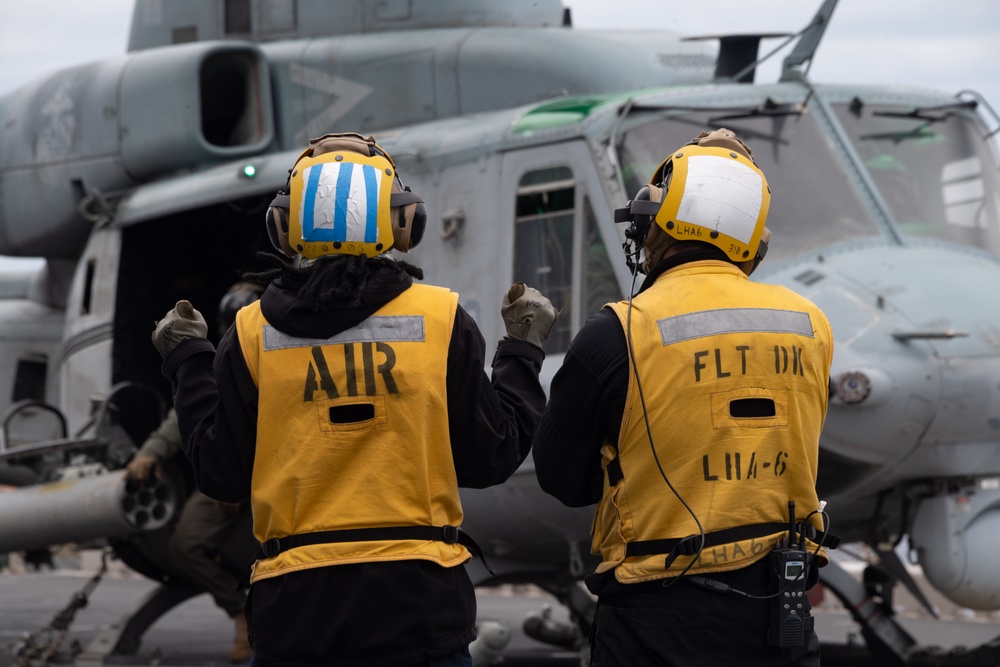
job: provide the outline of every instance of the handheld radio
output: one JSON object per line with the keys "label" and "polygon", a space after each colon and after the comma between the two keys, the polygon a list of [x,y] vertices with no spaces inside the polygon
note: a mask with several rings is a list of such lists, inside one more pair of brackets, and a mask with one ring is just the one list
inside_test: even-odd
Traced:
{"label": "handheld radio", "polygon": [[807,555],[803,545],[797,542],[794,501],[789,501],[789,531],[787,542],[782,538],[769,555],[772,573],[768,592],[773,595],[770,605],[770,620],[768,628],[768,645],[782,648],[803,646],[805,639],[805,622],[807,615],[805,592],[807,569]]}

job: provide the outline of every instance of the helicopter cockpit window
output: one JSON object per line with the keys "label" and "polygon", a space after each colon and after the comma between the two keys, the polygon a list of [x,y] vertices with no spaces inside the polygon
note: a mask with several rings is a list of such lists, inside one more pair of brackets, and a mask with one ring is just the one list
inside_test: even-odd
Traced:
{"label": "helicopter cockpit window", "polygon": [[565,166],[528,172],[522,177],[517,191],[513,278],[534,287],[546,295],[561,314],[544,347],[548,354],[563,352],[568,348],[572,333],[573,312],[572,304],[575,195],[575,184],[571,170]]}
{"label": "helicopter cockpit window", "polygon": [[682,116],[664,117],[664,111],[648,121],[638,114],[626,124],[623,139],[619,147],[619,159],[627,191],[633,194],[641,188],[668,153],[688,142],[700,132],[725,127],[732,130],[750,146],[755,160],[767,179],[772,195],[767,224],[773,234],[768,253],[768,263],[833,243],[860,238],[877,236],[880,232],[861,200],[819,126],[808,110],[776,116],[750,114],[736,118],[723,118],[724,111],[686,113]]}
{"label": "helicopter cockpit window", "polygon": [[904,233],[956,242],[1000,253],[1000,180],[992,150],[983,137],[985,132],[966,102],[923,108],[863,104],[859,99],[850,104],[835,105],[836,112],[879,191]]}

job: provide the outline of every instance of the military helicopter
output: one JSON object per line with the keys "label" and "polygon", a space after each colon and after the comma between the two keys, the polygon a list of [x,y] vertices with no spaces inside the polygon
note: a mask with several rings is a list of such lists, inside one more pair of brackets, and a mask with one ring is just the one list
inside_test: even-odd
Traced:
{"label": "military helicopter", "polygon": [[[953,95],[897,87],[820,85],[806,75],[837,2],[826,0],[800,32],[775,84],[755,83],[761,34],[693,39],[655,30],[629,35],[629,49],[618,49],[622,34],[575,31],[560,0],[382,2],[137,0],[127,56],[54,73],[0,98],[0,254],[45,257],[39,273],[2,282],[0,482],[16,488],[0,494],[0,552],[104,538],[138,571],[164,579],[147,543],[168,522],[185,488],[179,473],[151,492],[124,484],[120,470],[163,413],[170,394],[148,336],[153,322],[180,297],[209,306],[270,247],[262,222],[266,206],[307,139],[331,130],[373,133],[394,158],[406,183],[423,197],[432,216],[424,240],[407,259],[424,268],[428,282],[454,287],[490,342],[504,334],[497,305],[506,286],[518,279],[539,288],[562,310],[543,371],[550,379],[575,333],[592,312],[634,289],[620,249],[626,238],[613,217],[668,151],[705,129],[726,126],[748,142],[772,189],[770,251],[754,279],[785,285],[813,300],[829,315],[836,341],[829,413],[821,441],[819,489],[841,538],[866,543],[877,556],[859,582],[836,562],[821,571],[822,580],[851,610],[878,665],[965,658],[926,650],[893,618],[892,589],[899,582],[925,600],[894,548],[906,538],[932,586],[963,607],[1000,609],[1000,574],[991,566],[1000,512],[1000,327],[991,318],[1000,308],[1000,160],[995,139],[1000,117],[972,90]],[[545,588],[570,609],[573,625],[534,623],[524,631],[552,644],[575,647],[586,632],[594,604],[577,582],[596,563],[589,553],[591,508],[568,509],[539,491],[530,458],[506,485],[463,492],[467,530],[483,545],[498,577],[470,565],[479,582],[530,582]],[[712,462],[728,484],[768,471],[738,460]],[[181,596],[167,592],[133,629],[132,641]],[[795,373],[795,359],[778,352],[775,371]],[[94,494],[104,500],[94,507],[79,501]]]}

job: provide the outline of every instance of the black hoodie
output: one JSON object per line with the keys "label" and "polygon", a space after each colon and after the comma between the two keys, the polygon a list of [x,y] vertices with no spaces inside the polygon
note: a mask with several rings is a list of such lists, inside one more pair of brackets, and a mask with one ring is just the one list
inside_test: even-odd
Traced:
{"label": "black hoodie", "polygon": [[[475,636],[475,592],[464,568],[443,568],[424,560],[319,567],[254,583],[247,606],[247,618],[258,665],[376,665],[386,667],[412,665],[451,653],[468,644]],[[544,355],[540,348],[520,340],[505,339],[498,343],[491,378],[485,372],[485,342],[474,320],[459,305],[449,346],[446,379],[451,445],[459,486],[481,488],[505,482],[527,456],[546,399],[537,377]],[[245,364],[235,328],[231,326],[216,349],[204,338],[184,342],[164,359],[163,373],[172,381],[183,446],[193,466],[199,489],[212,498],[235,503],[249,498],[255,450],[258,391]],[[297,337],[328,338],[359,323],[411,286],[410,276],[375,258],[359,305],[334,304],[319,312],[298,296],[302,283],[286,274],[269,285],[261,298],[261,309],[268,322],[283,332]]]}

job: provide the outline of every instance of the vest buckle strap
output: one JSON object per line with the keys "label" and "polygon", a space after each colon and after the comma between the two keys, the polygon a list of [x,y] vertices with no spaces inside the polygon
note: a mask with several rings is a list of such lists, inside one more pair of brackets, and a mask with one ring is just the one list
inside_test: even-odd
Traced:
{"label": "vest buckle strap", "polygon": [[278,555],[282,550],[281,544],[279,538],[271,538],[260,544],[260,553],[263,558],[270,558]]}
{"label": "vest buckle strap", "polygon": [[761,538],[787,529],[787,524],[774,522],[770,523],[754,524],[704,533],[704,544],[700,534],[690,535],[686,537],[636,541],[626,543],[626,557],[662,555],[667,553],[668,565],[680,555],[695,556],[700,548],[707,548],[754,538]]}
{"label": "vest buckle strap", "polygon": [[[643,540],[626,543],[625,557],[652,556],[666,554],[665,569],[668,569],[679,556],[696,556],[700,548],[707,548],[750,539],[758,539],[776,533],[787,531],[788,525],[784,523],[770,522],[719,530],[705,533],[703,544],[701,535],[691,535],[684,538],[673,538],[653,540]],[[839,537],[817,529],[810,524],[802,522],[796,525],[796,531],[799,535],[827,548],[836,548],[841,541]]]}
{"label": "vest buckle strap", "polygon": [[678,541],[667,555],[665,560],[664,569],[669,569],[676,558],[682,555],[689,557],[697,555],[702,546],[702,535],[692,535]]}
{"label": "vest buckle strap", "polygon": [[817,544],[822,544],[825,548],[836,549],[842,541],[842,538],[819,529],[807,522],[800,522],[796,524],[796,531],[800,537],[808,539]]}
{"label": "vest buckle strap", "polygon": [[434,540],[452,544],[460,544],[468,549],[473,555],[478,556],[492,576],[496,574],[486,561],[484,553],[477,543],[467,534],[454,525],[436,526],[403,526],[334,530],[292,535],[281,538],[271,538],[261,544],[253,560],[255,561],[276,556],[284,551],[304,546],[329,543],[375,541],[408,540]]}
{"label": "vest buckle strap", "polygon": [[692,556],[696,555],[699,551],[701,542],[700,535],[692,535],[680,541],[675,548],[679,555]]}

